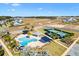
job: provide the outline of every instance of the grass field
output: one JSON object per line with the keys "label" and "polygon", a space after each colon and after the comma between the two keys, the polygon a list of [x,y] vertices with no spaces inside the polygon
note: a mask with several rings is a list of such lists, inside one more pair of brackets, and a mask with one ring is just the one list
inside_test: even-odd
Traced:
{"label": "grass field", "polygon": [[41,28],[37,30],[40,31],[38,32],[45,33],[45,31]]}
{"label": "grass field", "polygon": [[79,40],[78,39],[77,44],[79,44]]}
{"label": "grass field", "polygon": [[52,41],[53,42],[51,42],[47,45],[42,48],[47,51],[48,51],[49,54],[53,56],[59,56],[63,54],[66,49],[67,48],[65,48],[58,44]]}

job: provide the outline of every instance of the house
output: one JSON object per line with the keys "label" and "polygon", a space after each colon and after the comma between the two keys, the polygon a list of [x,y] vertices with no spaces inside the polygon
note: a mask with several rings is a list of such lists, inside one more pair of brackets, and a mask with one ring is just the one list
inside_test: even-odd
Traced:
{"label": "house", "polygon": [[2,25],[7,22],[5,21],[7,20],[0,20],[0,24]]}
{"label": "house", "polygon": [[14,22],[13,20],[14,24],[14,26],[17,26],[22,25],[22,18],[14,18]]}
{"label": "house", "polygon": [[72,17],[70,18],[66,18],[62,21],[67,22],[72,22],[76,21],[76,19]]}
{"label": "house", "polygon": [[35,36],[40,36],[42,34],[40,32],[36,32],[32,34]]}

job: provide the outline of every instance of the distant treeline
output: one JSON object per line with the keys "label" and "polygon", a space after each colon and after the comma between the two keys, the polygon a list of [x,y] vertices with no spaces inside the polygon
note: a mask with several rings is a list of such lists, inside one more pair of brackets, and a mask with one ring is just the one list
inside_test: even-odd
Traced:
{"label": "distant treeline", "polygon": [[10,16],[0,16],[0,20],[3,20],[13,18]]}
{"label": "distant treeline", "polygon": [[32,18],[45,19],[57,19],[57,17],[62,17],[60,18],[65,17],[78,17],[79,19],[79,16],[14,16],[16,17],[8,16],[0,16],[0,20],[3,20],[13,18]]}
{"label": "distant treeline", "polygon": [[57,16],[36,16],[24,17],[18,16],[14,17],[8,16],[0,16],[0,20],[3,20],[13,18],[33,18],[44,19],[57,19]]}
{"label": "distant treeline", "polygon": [[44,19],[57,19],[57,16],[35,16],[37,17],[33,16],[31,17],[23,17],[26,18],[33,18]]}

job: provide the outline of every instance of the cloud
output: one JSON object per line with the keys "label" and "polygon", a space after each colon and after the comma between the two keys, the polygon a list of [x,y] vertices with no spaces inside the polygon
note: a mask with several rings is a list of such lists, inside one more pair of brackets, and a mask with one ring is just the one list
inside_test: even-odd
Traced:
{"label": "cloud", "polygon": [[16,9],[12,9],[10,10],[14,12],[15,10]]}
{"label": "cloud", "polygon": [[43,10],[43,8],[38,8],[38,10]]}
{"label": "cloud", "polygon": [[13,4],[10,5],[12,6],[19,6],[21,5],[17,3],[13,3]]}
{"label": "cloud", "polygon": [[16,3],[3,3],[6,4],[8,6],[14,6],[12,7],[20,6],[22,4]]}
{"label": "cloud", "polygon": [[7,10],[10,11],[10,9]]}
{"label": "cloud", "polygon": [[8,9],[9,12],[14,12],[16,10],[14,9]]}
{"label": "cloud", "polygon": [[48,13],[54,13],[52,11],[48,11]]}

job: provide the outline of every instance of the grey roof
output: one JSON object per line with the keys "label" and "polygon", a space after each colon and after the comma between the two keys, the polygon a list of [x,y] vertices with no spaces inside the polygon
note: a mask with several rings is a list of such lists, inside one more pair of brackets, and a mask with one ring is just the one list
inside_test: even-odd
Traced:
{"label": "grey roof", "polygon": [[66,18],[62,21],[66,22],[69,22],[76,21],[76,19],[72,17],[70,18]]}
{"label": "grey roof", "polygon": [[0,24],[4,24],[6,21],[7,20],[0,20]]}
{"label": "grey roof", "polygon": [[32,34],[39,35],[41,34],[39,32],[36,32]]}

